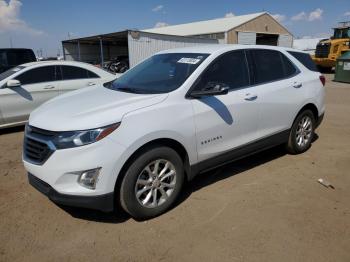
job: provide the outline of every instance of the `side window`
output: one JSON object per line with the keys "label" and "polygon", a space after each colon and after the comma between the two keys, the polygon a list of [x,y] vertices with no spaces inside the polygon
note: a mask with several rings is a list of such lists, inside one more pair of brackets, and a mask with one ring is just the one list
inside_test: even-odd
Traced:
{"label": "side window", "polygon": [[219,84],[225,86],[229,87],[230,90],[237,89],[242,87],[249,86],[249,76],[247,64],[245,54],[243,50],[240,50],[227,53],[216,59],[213,63],[209,65],[206,71],[201,75],[199,80],[196,85],[195,90],[203,90],[211,88]]}
{"label": "side window", "polygon": [[280,52],[273,50],[268,50],[261,49],[257,50],[252,50],[252,56],[253,62],[254,72],[255,84],[259,84],[278,80],[284,78],[284,71],[282,62]]}
{"label": "side window", "polygon": [[312,60],[311,56],[309,54],[298,52],[289,51],[288,53],[289,53],[294,57],[307,68],[312,71],[318,72],[318,70],[315,64]]}
{"label": "side window", "polygon": [[44,67],[40,67],[29,70],[23,73],[16,77],[16,79],[20,81],[22,85],[33,84],[38,83],[55,81],[56,80],[55,75],[55,66],[42,66]]}
{"label": "side window", "polygon": [[65,66],[61,66],[62,70],[62,74],[63,80],[70,80],[81,79],[85,79],[89,78],[88,71],[85,69],[79,67],[71,66],[67,66],[63,65]]}
{"label": "side window", "polygon": [[88,74],[88,78],[100,78],[98,75],[91,71],[87,70]]}
{"label": "side window", "polygon": [[280,55],[281,55],[283,65],[284,69],[284,77],[287,78],[292,76],[296,74],[297,70],[295,66],[285,55],[281,53]]}

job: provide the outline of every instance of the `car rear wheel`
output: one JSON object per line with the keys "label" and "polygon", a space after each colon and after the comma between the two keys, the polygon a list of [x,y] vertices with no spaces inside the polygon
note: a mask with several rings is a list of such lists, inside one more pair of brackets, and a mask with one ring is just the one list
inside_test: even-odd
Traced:
{"label": "car rear wheel", "polygon": [[316,121],[312,111],[310,110],[305,110],[297,116],[296,120],[295,120],[291,129],[287,146],[287,151],[292,154],[298,154],[307,151],[310,147],[314,136],[315,126]]}
{"label": "car rear wheel", "polygon": [[181,190],[184,179],[184,174],[183,163],[179,155],[173,149],[166,147],[155,147],[145,151],[136,158],[127,170],[121,184],[120,193],[120,202],[123,209],[136,219],[146,219],[157,216],[167,211],[176,200]]}

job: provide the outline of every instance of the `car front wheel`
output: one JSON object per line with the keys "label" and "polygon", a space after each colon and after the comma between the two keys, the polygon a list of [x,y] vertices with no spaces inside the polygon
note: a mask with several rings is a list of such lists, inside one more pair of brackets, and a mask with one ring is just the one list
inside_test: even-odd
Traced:
{"label": "car front wheel", "polygon": [[157,216],[167,211],[176,200],[181,190],[184,179],[184,171],[182,159],[173,149],[166,147],[153,147],[139,155],[132,163],[127,170],[121,184],[120,193],[120,202],[123,209],[136,219],[146,219]]}

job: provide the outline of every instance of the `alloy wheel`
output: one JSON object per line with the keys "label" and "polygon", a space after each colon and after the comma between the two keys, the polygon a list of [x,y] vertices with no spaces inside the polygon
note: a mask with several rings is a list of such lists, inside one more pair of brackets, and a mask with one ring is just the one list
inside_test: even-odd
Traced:
{"label": "alloy wheel", "polygon": [[173,192],[176,184],[176,170],[174,166],[170,161],[163,159],[157,159],[146,166],[141,172],[138,177],[136,181],[135,188],[135,194],[136,198],[141,205],[148,208],[154,208],[159,206],[166,202],[170,196]]}
{"label": "alloy wheel", "polygon": [[296,141],[297,145],[301,148],[306,146],[310,141],[312,136],[312,121],[310,117],[306,115],[299,121],[296,132]]}

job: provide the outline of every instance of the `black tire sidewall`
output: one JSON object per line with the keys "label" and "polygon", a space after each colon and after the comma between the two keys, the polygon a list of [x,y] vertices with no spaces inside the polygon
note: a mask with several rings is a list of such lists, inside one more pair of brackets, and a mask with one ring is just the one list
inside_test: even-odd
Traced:
{"label": "black tire sidewall", "polygon": [[[311,146],[313,140],[315,128],[316,121],[313,112],[310,110],[306,110],[301,113],[298,116],[295,120],[292,127],[289,139],[289,141],[288,145],[293,153],[297,154],[302,153],[308,150]],[[300,147],[297,143],[296,139],[296,135],[298,124],[304,116],[309,116],[312,122],[312,133],[309,141],[304,147]]]}
{"label": "black tire sidewall", "polygon": [[[184,169],[182,160],[175,150],[164,146],[162,147],[156,147],[146,150],[135,159],[126,171],[121,184],[120,193],[120,204],[131,216],[137,219],[145,219],[157,216],[168,210],[174,203],[181,190],[184,180]],[[135,185],[139,175],[145,166],[154,161],[161,158],[170,161],[174,165],[176,172],[176,184],[173,192],[165,203],[155,208],[148,208],[141,205],[136,198],[135,193]]]}

